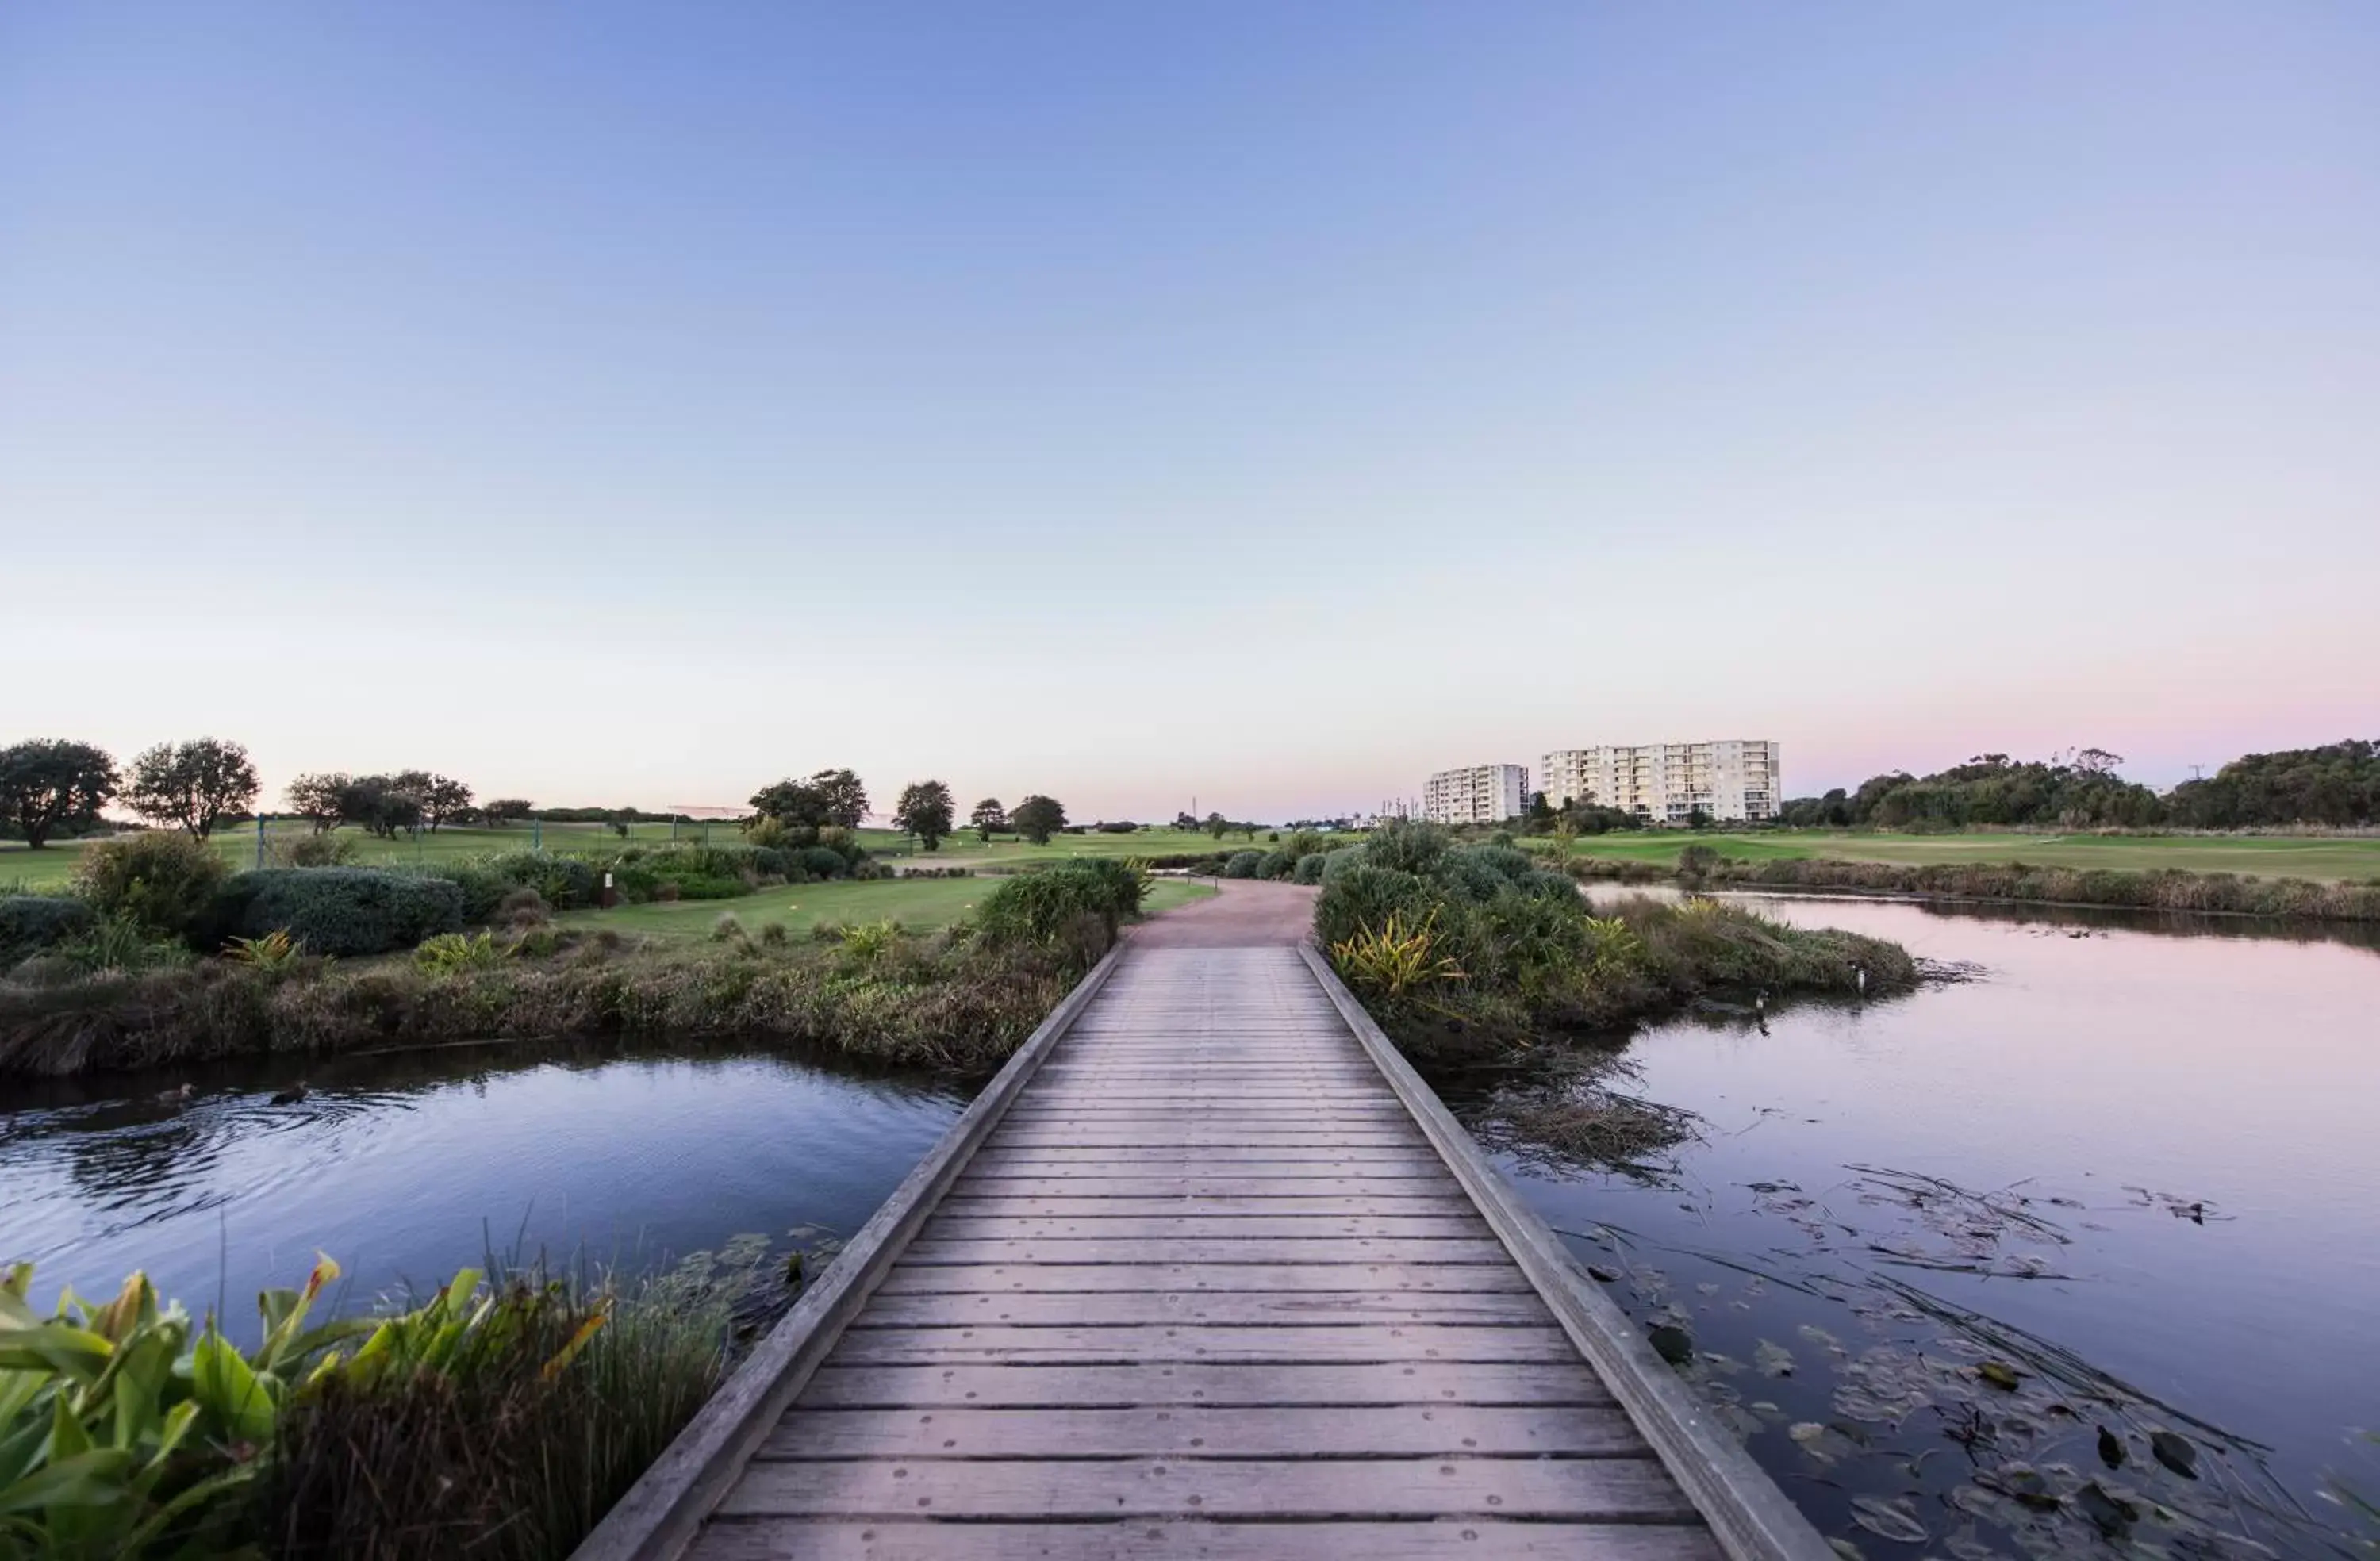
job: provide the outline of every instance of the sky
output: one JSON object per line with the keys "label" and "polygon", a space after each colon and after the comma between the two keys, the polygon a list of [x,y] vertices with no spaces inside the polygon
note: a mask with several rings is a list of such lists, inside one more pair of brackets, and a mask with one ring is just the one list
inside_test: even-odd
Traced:
{"label": "sky", "polygon": [[2242,752],[2380,733],[2380,18],[2371,4],[2015,1],[1974,6],[1605,4],[1083,6],[29,4],[0,6],[0,738],[78,736],[118,752],[205,732],[245,741],[274,793],[300,770],[427,768],[551,805],[733,805],[780,775],[849,765],[880,799],[929,776],[972,798],[1051,793],[1077,817],[1325,817],[1417,794],[1429,770],[1601,743],[1771,737],[1794,795],[1891,769],[2097,744],[2159,785]]}

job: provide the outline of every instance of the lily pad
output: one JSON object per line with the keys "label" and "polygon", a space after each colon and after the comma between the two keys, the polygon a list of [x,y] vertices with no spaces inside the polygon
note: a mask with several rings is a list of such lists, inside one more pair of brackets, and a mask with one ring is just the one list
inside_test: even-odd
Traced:
{"label": "lily pad", "polygon": [[2003,1391],[2015,1392],[2021,1385],[2022,1375],[2014,1367],[1998,1360],[1986,1360],[1976,1367],[1977,1375],[1985,1383]]}
{"label": "lily pad", "polygon": [[1863,1529],[1888,1539],[1906,1543],[1923,1543],[1931,1536],[1904,1500],[1891,1503],[1876,1496],[1859,1496],[1852,1501],[1852,1521]]}
{"label": "lily pad", "polygon": [[1764,1339],[1758,1343],[1754,1355],[1755,1365],[1764,1374],[1774,1377],[1791,1376],[1794,1370],[1794,1359],[1790,1351],[1773,1342]]}
{"label": "lily pad", "polygon": [[2158,1463],[2187,1479],[2196,1480],[2197,1449],[2194,1445],[2180,1434],[2166,1430],[2152,1432],[2149,1437],[2153,1455]]}
{"label": "lily pad", "polygon": [[2140,1518],[2140,1508],[2132,1503],[2109,1494],[2095,1480],[2085,1483],[2075,1493],[2074,1501],[2076,1507],[2111,1539],[2121,1537]]}

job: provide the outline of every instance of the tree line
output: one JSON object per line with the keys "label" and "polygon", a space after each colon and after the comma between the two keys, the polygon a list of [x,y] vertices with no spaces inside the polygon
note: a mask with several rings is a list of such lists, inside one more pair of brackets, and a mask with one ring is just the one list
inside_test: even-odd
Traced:
{"label": "tree line", "polygon": [[2244,828],[2311,824],[2356,827],[2380,821],[2380,743],[2351,739],[2319,747],[2246,756],[2223,766],[2214,777],[2182,782],[2164,794],[2120,776],[2121,756],[2091,746],[2037,761],[2017,761],[1995,752],[1923,777],[1898,770],[1874,776],[1851,792],[1840,788],[1783,804],[1779,821],[1789,826],[1865,826],[1900,829],[1953,829],[1975,826]]}
{"label": "tree line", "polygon": [[[851,768],[821,769],[804,780],[788,778],[761,789],[749,799],[753,813],[747,829],[767,824],[796,840],[814,840],[823,829],[857,829],[868,810],[868,795],[863,783]],[[976,804],[968,821],[982,841],[989,842],[996,833],[1014,834],[1040,845],[1068,826],[1062,804],[1038,793],[1026,796],[1012,810],[992,797]],[[892,827],[917,837],[925,852],[933,852],[956,830],[955,800],[948,784],[936,779],[905,785],[892,814]]]}

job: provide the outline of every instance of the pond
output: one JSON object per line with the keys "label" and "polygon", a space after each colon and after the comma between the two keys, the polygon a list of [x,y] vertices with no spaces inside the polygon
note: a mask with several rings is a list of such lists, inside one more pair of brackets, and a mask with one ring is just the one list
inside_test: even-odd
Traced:
{"label": "pond", "polygon": [[[438,1283],[493,1251],[565,1265],[645,1270],[753,1234],[780,1251],[826,1246],[855,1232],[963,1110],[969,1092],[929,1080],[864,1073],[834,1060],[720,1045],[687,1052],[613,1046],[548,1048],[490,1045],[298,1060],[267,1059],[153,1079],[115,1075],[0,1092],[0,1260],[35,1260],[37,1303],[46,1312],[62,1282],[87,1297],[106,1297],[136,1267],[195,1311],[220,1303],[235,1330],[252,1333],[259,1289],[300,1283],[319,1249],[345,1268],[344,1305]],[[188,1103],[160,1103],[156,1093],[188,1079],[196,1086]],[[310,1085],[300,1103],[272,1105],[304,1071]]]}
{"label": "pond", "polygon": [[[2380,937],[2246,922],[1853,900],[1740,896],[1767,915],[1888,938],[1963,976],[1896,999],[1694,1012],[1644,1031],[1626,1049],[1619,1089],[1698,1114],[1698,1138],[1630,1174],[1577,1171],[1537,1155],[1498,1156],[1503,1171],[1643,1325],[1682,1328],[1694,1352],[1684,1371],[1826,1532],[1870,1555],[2067,1554],[2113,1537],[2149,1554],[2362,1554],[2380,1528],[2360,1527],[2332,1480],[2380,1500],[2380,1450],[2354,1433],[2380,1422]],[[1491,1095],[1478,1082],[1441,1081],[1458,1112],[1478,1121]]]}

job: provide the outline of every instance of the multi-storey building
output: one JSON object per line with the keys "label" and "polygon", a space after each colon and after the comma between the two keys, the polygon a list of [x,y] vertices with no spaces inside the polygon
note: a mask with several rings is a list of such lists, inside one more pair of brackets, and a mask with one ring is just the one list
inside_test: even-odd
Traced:
{"label": "multi-storey building", "polygon": [[1429,777],[1424,795],[1423,817],[1431,821],[1449,824],[1499,824],[1521,816],[1527,806],[1527,770],[1523,765],[1489,764],[1439,772]]}
{"label": "multi-storey building", "polygon": [[1776,817],[1782,796],[1778,744],[1767,740],[1728,740],[1636,746],[1603,746],[1550,752],[1543,756],[1542,779],[1548,803],[1558,808],[1572,801],[1629,812],[1654,825],[1688,823],[1697,809],[1717,821],[1755,821]]}

